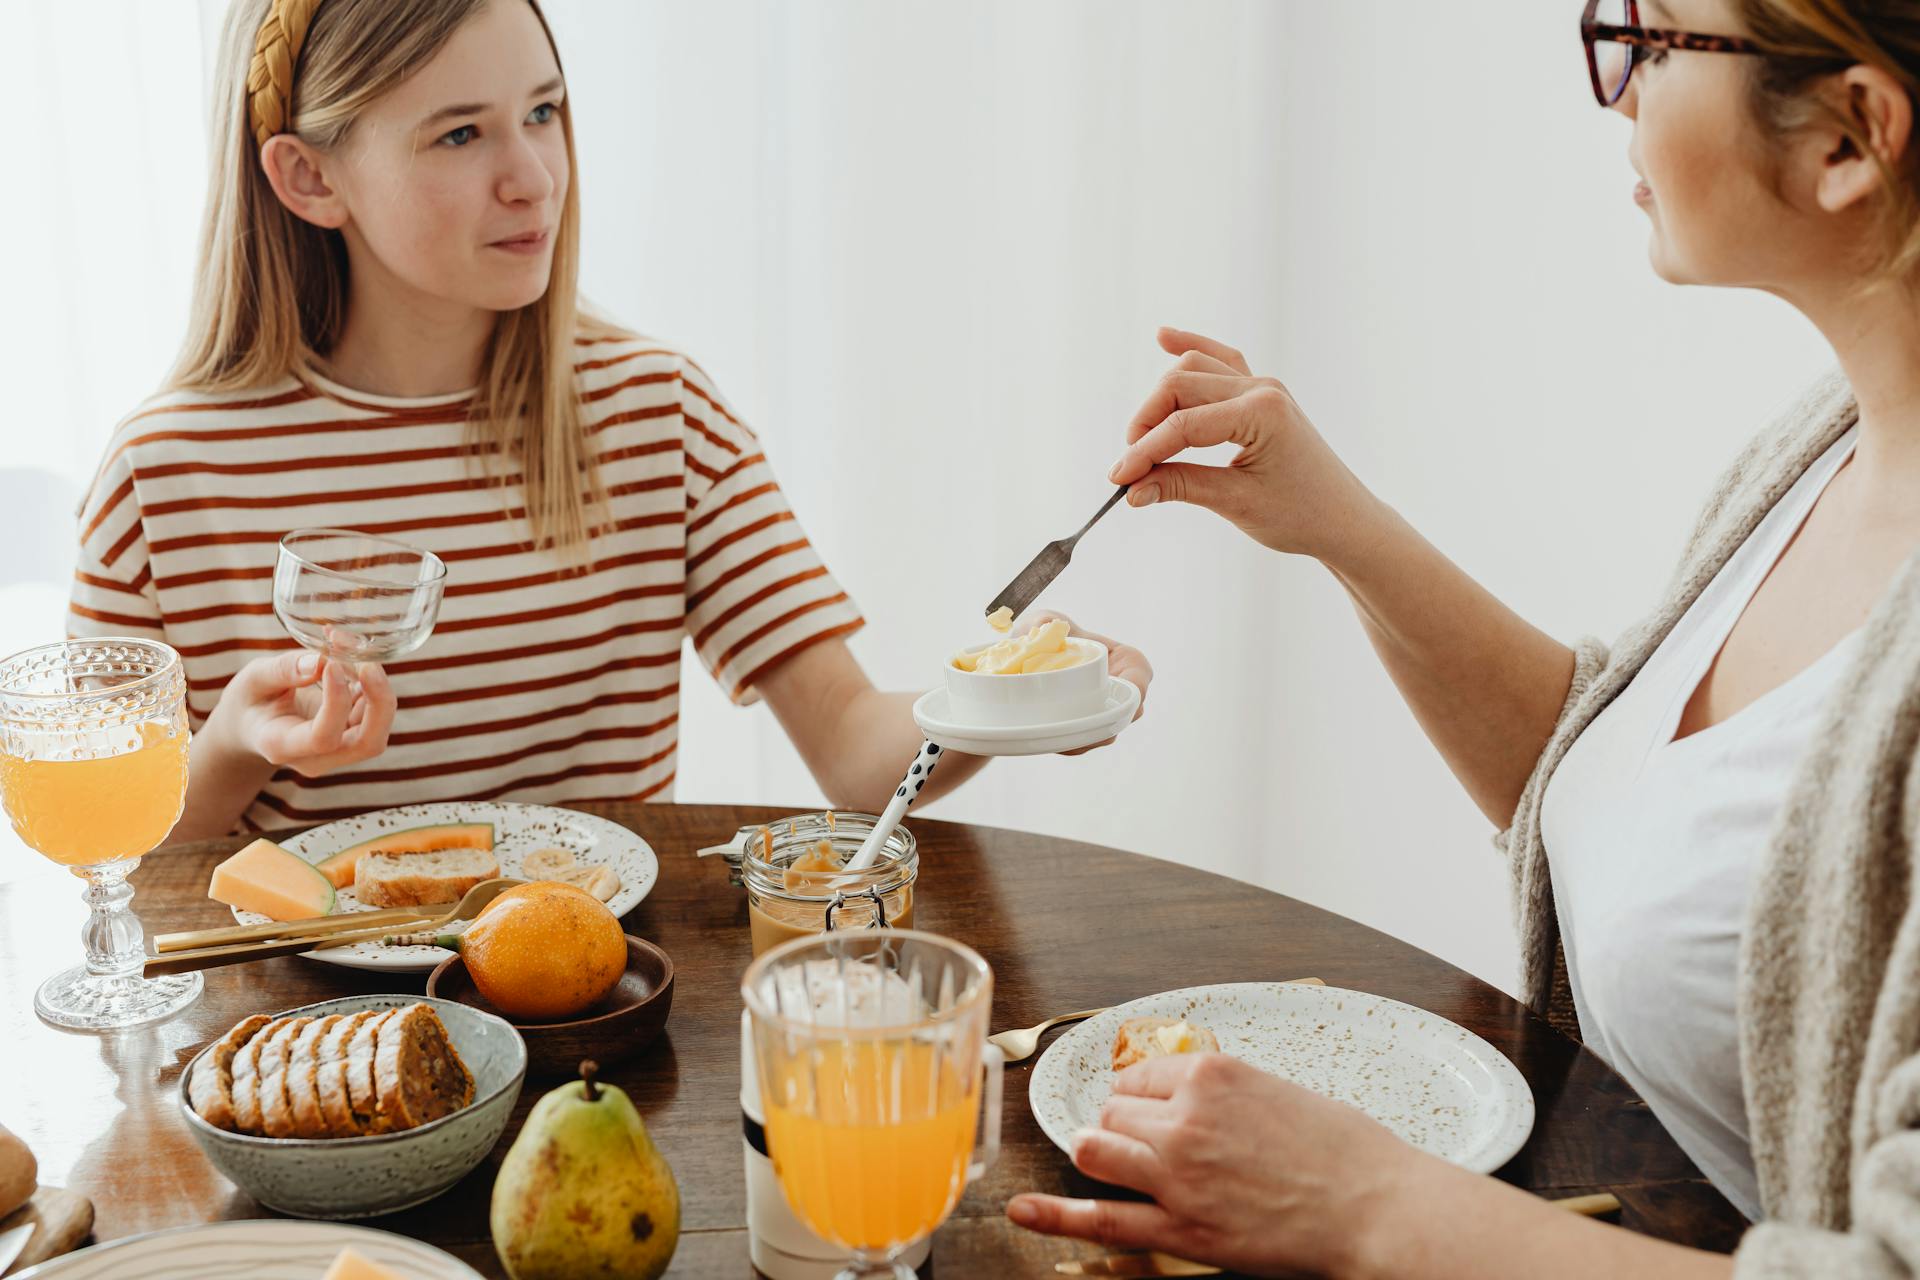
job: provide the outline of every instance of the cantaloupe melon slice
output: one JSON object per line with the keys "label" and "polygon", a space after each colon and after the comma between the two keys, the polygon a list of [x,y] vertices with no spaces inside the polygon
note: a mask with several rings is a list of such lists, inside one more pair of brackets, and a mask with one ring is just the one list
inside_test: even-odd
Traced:
{"label": "cantaloupe melon slice", "polygon": [[403,1280],[400,1273],[375,1263],[348,1246],[337,1255],[322,1280]]}
{"label": "cantaloupe melon slice", "polygon": [[336,889],[350,887],[354,882],[356,865],[362,855],[370,853],[402,854],[434,852],[451,849],[474,849],[491,851],[494,843],[494,826],[490,823],[425,825],[389,833],[338,852],[314,865]]}
{"label": "cantaloupe melon slice", "polygon": [[304,919],[332,913],[336,897],[335,887],[308,862],[269,840],[257,839],[216,866],[209,883],[209,898],[280,921]]}

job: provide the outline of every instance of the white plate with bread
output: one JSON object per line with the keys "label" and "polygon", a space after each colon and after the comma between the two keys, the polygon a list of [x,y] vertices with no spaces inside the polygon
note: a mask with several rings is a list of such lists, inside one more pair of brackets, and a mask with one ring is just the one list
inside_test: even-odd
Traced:
{"label": "white plate with bread", "polygon": [[[634,832],[598,816],[554,806],[476,801],[420,804],[381,810],[332,822],[278,842],[281,847],[323,871],[334,882],[333,913],[454,902],[479,881],[502,875],[532,880],[565,879],[604,900],[616,916],[624,915],[644,899],[658,879],[658,860],[646,841]],[[452,953],[435,946],[393,946],[374,941],[303,953],[306,957],[345,967],[390,972],[429,972]],[[235,907],[233,917],[242,924],[265,923],[270,917]]]}
{"label": "white plate with bread", "polygon": [[1438,1015],[1383,997],[1345,989],[1285,983],[1237,983],[1187,988],[1153,995],[1108,1009],[1057,1039],[1036,1063],[1029,1084],[1029,1104],[1044,1133],[1069,1154],[1075,1132],[1097,1127],[1116,1072],[1144,1056],[1217,1050],[1280,1077],[1357,1107],[1415,1146],[1475,1172],[1492,1173],[1520,1151],[1532,1129],[1536,1107],[1529,1085],[1510,1061],[1479,1036]]}

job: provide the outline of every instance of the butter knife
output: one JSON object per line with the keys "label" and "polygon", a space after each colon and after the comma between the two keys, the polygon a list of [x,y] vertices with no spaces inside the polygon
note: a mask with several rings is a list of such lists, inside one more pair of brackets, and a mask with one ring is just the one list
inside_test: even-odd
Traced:
{"label": "butter knife", "polygon": [[1070,537],[1049,543],[988,606],[986,612],[989,616],[1002,608],[1008,609],[1013,617],[1020,617],[1068,565],[1074,548],[1083,536],[1127,494],[1128,488],[1124,486],[1119,488],[1081,529]]}

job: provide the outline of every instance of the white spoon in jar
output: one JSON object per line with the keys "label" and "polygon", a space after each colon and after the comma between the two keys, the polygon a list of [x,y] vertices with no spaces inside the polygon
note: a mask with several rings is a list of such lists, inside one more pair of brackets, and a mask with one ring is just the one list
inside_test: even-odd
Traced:
{"label": "white spoon in jar", "polygon": [[889,838],[931,774],[943,750],[939,745],[927,740],[904,776],[901,784],[858,851],[841,869],[845,872],[863,871],[877,861]]}

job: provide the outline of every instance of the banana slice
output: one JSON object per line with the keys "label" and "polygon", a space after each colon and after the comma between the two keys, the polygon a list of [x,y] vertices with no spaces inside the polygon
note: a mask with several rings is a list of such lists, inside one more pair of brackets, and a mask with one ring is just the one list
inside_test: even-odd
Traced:
{"label": "banana slice", "polygon": [[621,889],[621,878],[611,867],[603,865],[586,865],[569,868],[546,878],[576,885],[590,893],[603,902],[610,901]]}
{"label": "banana slice", "polygon": [[569,850],[555,847],[536,849],[522,858],[522,870],[525,878],[534,880],[555,879],[559,873],[577,867],[577,856]]}

